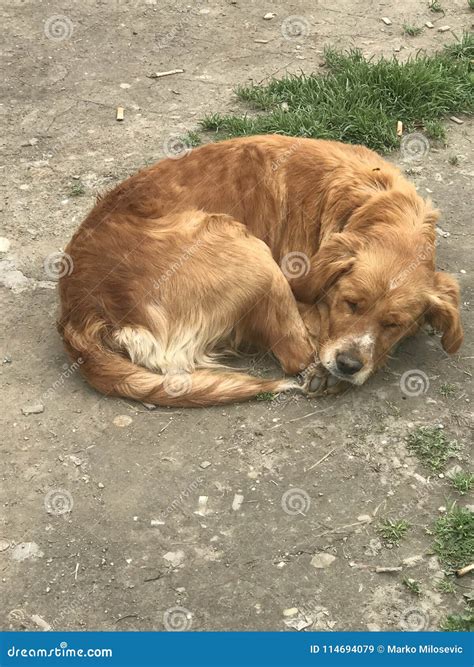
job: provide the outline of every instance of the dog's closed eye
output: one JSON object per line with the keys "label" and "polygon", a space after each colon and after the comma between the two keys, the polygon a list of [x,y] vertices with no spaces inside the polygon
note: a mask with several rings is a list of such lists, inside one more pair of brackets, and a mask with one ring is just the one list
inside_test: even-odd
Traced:
{"label": "dog's closed eye", "polygon": [[358,305],[357,302],[345,299],[345,303],[353,314],[354,313],[358,310],[357,309]]}

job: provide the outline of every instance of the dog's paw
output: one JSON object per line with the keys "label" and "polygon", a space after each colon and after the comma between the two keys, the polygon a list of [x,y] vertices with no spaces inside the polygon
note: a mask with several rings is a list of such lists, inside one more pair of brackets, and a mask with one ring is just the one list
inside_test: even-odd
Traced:
{"label": "dog's paw", "polygon": [[330,374],[322,364],[318,363],[308,368],[304,373],[304,377],[302,389],[306,395],[311,397],[327,395],[336,395],[346,390],[351,386],[350,383],[343,381]]}

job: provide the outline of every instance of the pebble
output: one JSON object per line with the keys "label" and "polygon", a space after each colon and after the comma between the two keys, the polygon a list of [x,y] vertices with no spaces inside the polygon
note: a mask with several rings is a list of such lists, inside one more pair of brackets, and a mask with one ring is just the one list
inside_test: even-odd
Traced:
{"label": "pebble", "polygon": [[237,511],[240,509],[244,499],[244,496],[240,494],[235,494],[234,497],[232,504],[232,510]]}
{"label": "pebble", "polygon": [[129,425],[133,421],[131,417],[127,415],[117,415],[119,416],[115,417],[113,421],[114,425],[120,428],[123,428]]}
{"label": "pebble", "polygon": [[451,116],[450,119],[452,121],[457,124],[463,124],[464,121],[455,116]]}
{"label": "pebble", "polygon": [[283,614],[285,617],[289,617],[294,616],[299,612],[298,608],[294,607],[292,608],[288,608],[283,610]]}
{"label": "pebble", "polygon": [[8,252],[9,249],[11,244],[9,240],[5,237],[0,237],[0,252],[4,253]]}
{"label": "pebble", "polygon": [[178,567],[184,560],[185,555],[183,551],[179,550],[175,552],[168,552],[162,556],[167,561],[174,567]]}
{"label": "pebble", "polygon": [[102,489],[105,488],[105,485],[101,482],[98,483],[98,488]]}
{"label": "pebble", "polygon": [[213,464],[209,461],[206,460],[200,463],[200,468],[205,469],[206,469],[212,465]]}
{"label": "pebble", "polygon": [[21,408],[21,412],[26,416],[33,414],[39,414],[44,412],[44,406],[41,402],[37,401],[38,402],[34,402],[27,404]]}
{"label": "pebble", "polygon": [[384,23],[386,25],[392,25],[392,22],[390,18],[386,17],[382,17],[382,19],[381,19]]}
{"label": "pebble", "polygon": [[445,32],[450,30],[451,29],[449,25],[445,25],[438,28],[438,32]]}
{"label": "pebble", "polygon": [[263,17],[264,20],[272,20],[276,15],[276,14],[272,12],[267,12]]}
{"label": "pebble", "polygon": [[0,539],[0,552],[4,551],[10,547],[10,545],[9,541],[2,539]]}
{"label": "pebble", "polygon": [[74,455],[70,455],[69,457],[70,459],[74,464],[75,465],[79,467],[80,466],[83,464],[83,461],[78,457]]}
{"label": "pebble", "polygon": [[428,21],[426,23],[425,21],[425,26],[430,29],[434,28],[434,24],[432,22]]}
{"label": "pebble", "polygon": [[334,555],[327,553],[323,552],[315,555],[311,560],[311,564],[314,568],[319,569],[323,569],[331,565],[336,559]]}

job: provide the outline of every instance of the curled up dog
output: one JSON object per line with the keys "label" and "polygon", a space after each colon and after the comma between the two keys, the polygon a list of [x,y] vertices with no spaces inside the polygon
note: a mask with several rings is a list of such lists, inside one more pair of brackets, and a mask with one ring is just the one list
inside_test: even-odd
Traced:
{"label": "curled up dog", "polygon": [[[435,270],[435,225],[438,214],[396,168],[365,147],[274,135],[239,139],[202,146],[180,160],[164,160],[127,180],[98,201],[66,248],[74,269],[60,280],[61,313],[58,327],[71,358],[82,358],[80,370],[92,386],[104,393],[163,405],[202,406],[246,400],[262,392],[280,392],[293,388],[313,394],[336,391],[347,384],[362,385],[386,360],[391,349],[403,338],[416,334],[427,322],[441,332],[443,349],[454,353],[462,343],[458,284],[452,276]],[[247,347],[271,350],[288,378],[266,380],[226,368],[220,364],[225,351]],[[309,368],[302,386],[292,377]]]}

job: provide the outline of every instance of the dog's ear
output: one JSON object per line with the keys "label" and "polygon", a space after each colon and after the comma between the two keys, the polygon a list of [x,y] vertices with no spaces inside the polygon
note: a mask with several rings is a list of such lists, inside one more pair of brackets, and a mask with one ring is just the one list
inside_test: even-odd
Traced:
{"label": "dog's ear", "polygon": [[363,244],[358,234],[347,232],[333,234],[327,241],[323,242],[319,249],[311,259],[311,264],[308,274],[290,282],[294,294],[298,300],[308,303],[314,303],[324,295],[343,273],[349,271],[355,261],[355,257],[358,250]]}
{"label": "dog's ear", "polygon": [[427,314],[427,319],[433,327],[443,333],[441,341],[444,349],[449,353],[455,353],[461,345],[463,340],[463,331],[461,321],[459,308],[460,296],[460,291],[458,283],[451,275],[440,272],[435,273],[433,292],[429,295],[429,308]]}

